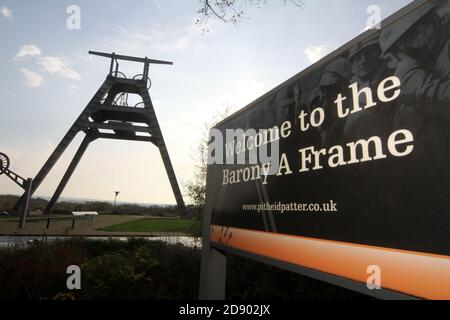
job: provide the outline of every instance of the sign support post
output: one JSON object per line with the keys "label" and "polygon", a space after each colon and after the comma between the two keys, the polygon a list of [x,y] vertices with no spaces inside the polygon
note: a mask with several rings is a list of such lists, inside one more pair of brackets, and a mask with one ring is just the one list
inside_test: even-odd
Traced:
{"label": "sign support post", "polygon": [[199,300],[225,300],[226,276],[226,271],[227,259],[226,254],[216,249],[211,247],[210,241],[211,223],[212,211],[211,204],[207,201],[204,213],[203,224],[203,232],[201,266],[199,296]]}
{"label": "sign support post", "polygon": [[210,247],[202,252],[202,260],[200,282],[199,300],[225,300],[226,274],[226,269],[227,259],[225,254],[213,248]]}

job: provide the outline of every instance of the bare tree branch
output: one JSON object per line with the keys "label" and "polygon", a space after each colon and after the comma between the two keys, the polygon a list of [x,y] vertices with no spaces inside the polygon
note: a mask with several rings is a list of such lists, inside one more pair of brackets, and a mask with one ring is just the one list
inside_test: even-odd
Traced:
{"label": "bare tree branch", "polygon": [[[197,12],[200,16],[197,20],[197,24],[203,26],[207,23],[210,18],[216,18],[226,23],[230,22],[235,24],[241,21],[245,16],[245,9],[251,6],[254,7],[261,8],[265,4],[267,0],[199,0],[201,7]],[[288,2],[291,4],[299,8],[304,8],[304,0],[280,0],[285,6]]]}

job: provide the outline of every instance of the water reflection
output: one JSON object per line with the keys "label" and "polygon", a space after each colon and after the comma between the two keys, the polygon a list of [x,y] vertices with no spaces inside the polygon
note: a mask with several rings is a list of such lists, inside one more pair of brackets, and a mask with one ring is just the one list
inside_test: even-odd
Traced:
{"label": "water reflection", "polygon": [[[156,237],[82,237],[85,239],[103,241],[114,239],[114,240],[125,241],[129,239],[136,238],[145,239],[151,241],[162,241],[171,244],[181,244],[185,246],[195,248],[193,247],[201,248],[201,238],[196,238],[184,236],[158,236]],[[51,242],[51,241],[71,239],[75,237],[53,236],[49,236],[45,237],[39,236],[0,236],[0,247],[7,247],[14,246],[25,247],[31,244],[35,241],[46,241]]]}

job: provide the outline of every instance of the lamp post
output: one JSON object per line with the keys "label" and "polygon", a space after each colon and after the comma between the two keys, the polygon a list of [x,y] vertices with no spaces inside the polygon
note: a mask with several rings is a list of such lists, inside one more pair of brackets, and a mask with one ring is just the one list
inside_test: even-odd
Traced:
{"label": "lamp post", "polygon": [[117,198],[120,192],[121,191],[116,191],[113,193],[115,193],[114,208],[116,207]]}

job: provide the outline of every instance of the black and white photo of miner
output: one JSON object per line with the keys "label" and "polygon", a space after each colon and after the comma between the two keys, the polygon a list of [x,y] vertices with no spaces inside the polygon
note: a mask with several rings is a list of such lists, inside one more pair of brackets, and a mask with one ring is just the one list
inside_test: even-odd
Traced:
{"label": "black and white photo of miner", "polygon": [[[374,236],[383,231],[386,243],[377,245],[395,245],[398,240],[404,249],[412,249],[438,253],[449,253],[445,243],[449,236],[435,233],[434,226],[448,220],[449,207],[448,198],[448,184],[450,178],[450,96],[450,5],[448,1],[439,0],[428,2],[412,12],[377,30],[364,40],[323,66],[294,81],[282,92],[275,95],[263,108],[276,115],[265,119],[292,119],[292,123],[298,124],[296,117],[302,109],[309,113],[319,106],[325,109],[327,116],[323,125],[310,131],[302,140],[323,148],[377,136],[386,141],[391,133],[401,129],[412,132],[414,150],[405,158],[391,158],[342,169],[316,173],[317,180],[323,194],[332,195],[337,199],[346,199],[345,208],[347,212],[353,212],[354,217],[366,217],[373,222],[371,229]],[[352,87],[356,85],[358,91],[368,87],[373,91],[371,96],[364,93],[358,95],[360,107],[371,106],[344,118],[337,116],[336,97],[340,94],[346,97],[353,97]],[[390,102],[381,102],[376,94],[377,87],[383,80],[395,76],[401,83],[401,96]],[[388,218],[390,229],[377,223],[381,215]],[[289,158],[296,159],[298,151],[291,148]],[[259,123],[252,127],[271,127],[273,123]],[[440,212],[428,215],[431,205]],[[290,97],[295,103],[283,104]],[[420,248],[409,247],[411,243],[419,244]]]}
{"label": "black and white photo of miner", "polygon": [[[430,203],[439,208],[442,215],[449,211],[447,183],[450,179],[450,91],[450,5],[448,1],[437,1],[428,3],[413,13],[384,28],[362,44],[351,49],[346,57],[341,58],[338,62],[346,66],[338,66],[335,61],[325,68],[320,80],[329,86],[320,87],[321,91],[332,90],[331,85],[337,86],[335,93],[351,84],[357,82],[360,88],[366,87],[375,88],[379,82],[393,74],[401,80],[401,93],[399,99],[381,108],[373,107],[351,115],[344,120],[337,121],[325,128],[326,132],[321,134],[322,143],[329,146],[338,141],[351,141],[378,135],[385,139],[388,133],[405,128],[414,134],[414,150],[408,160],[389,159],[384,163],[378,163],[376,168],[360,170],[355,166],[354,178],[361,182],[361,191],[354,192],[356,207],[359,200],[360,207],[385,208],[396,202],[401,203],[409,214],[411,223],[420,225],[422,220],[431,219],[426,215]],[[365,95],[360,95],[360,106],[370,103]],[[428,234],[433,234],[433,230],[423,230]],[[432,223],[423,224],[423,229]],[[390,214],[396,215],[395,208]],[[414,199],[422,199],[422,201],[411,201]],[[346,71],[338,73],[339,69]]]}

